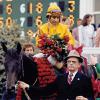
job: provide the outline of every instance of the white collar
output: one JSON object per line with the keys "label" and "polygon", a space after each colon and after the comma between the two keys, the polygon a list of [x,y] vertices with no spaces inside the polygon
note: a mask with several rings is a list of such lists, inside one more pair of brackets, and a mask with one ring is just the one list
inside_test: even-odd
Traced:
{"label": "white collar", "polygon": [[[78,71],[78,70],[73,73],[71,74],[73,74],[72,79],[73,80],[75,76]],[[69,76],[71,73],[72,72],[69,72]]]}

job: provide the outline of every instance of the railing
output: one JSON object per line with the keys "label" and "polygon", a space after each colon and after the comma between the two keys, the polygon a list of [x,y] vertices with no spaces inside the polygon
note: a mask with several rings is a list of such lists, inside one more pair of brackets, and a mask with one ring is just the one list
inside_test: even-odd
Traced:
{"label": "railing", "polygon": [[83,50],[82,55],[85,54],[96,54],[96,55],[100,54],[100,46],[99,48],[97,47],[84,47]]}

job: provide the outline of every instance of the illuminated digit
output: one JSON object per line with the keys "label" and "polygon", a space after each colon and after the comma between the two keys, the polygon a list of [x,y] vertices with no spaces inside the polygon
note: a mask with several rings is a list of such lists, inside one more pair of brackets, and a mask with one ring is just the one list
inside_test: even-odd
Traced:
{"label": "illuminated digit", "polygon": [[36,4],[36,9],[37,13],[41,14],[43,10],[43,4],[40,2],[38,2],[37,6]]}
{"label": "illuminated digit", "polygon": [[75,1],[68,1],[69,6],[68,10],[71,12],[73,12],[75,9]]}
{"label": "illuminated digit", "polygon": [[69,15],[69,18],[74,20],[74,15]]}
{"label": "illuminated digit", "polygon": [[25,8],[25,4],[21,4],[20,7],[20,11],[21,13],[25,13],[26,9]]}
{"label": "illuminated digit", "polygon": [[23,27],[25,21],[25,17],[21,17],[20,19],[21,23],[20,26]]}
{"label": "illuminated digit", "polygon": [[12,12],[12,8],[11,4],[8,4],[6,7],[6,11],[8,15],[9,13],[9,16]]}
{"label": "illuminated digit", "polygon": [[13,1],[11,0],[5,0],[8,1]]}
{"label": "illuminated digit", "polygon": [[30,28],[27,32],[27,33],[31,38],[33,36],[33,32]]}
{"label": "illuminated digit", "polygon": [[42,17],[41,16],[37,16],[36,19],[36,23],[37,27],[40,27],[42,24]]}
{"label": "illuminated digit", "polygon": [[21,36],[20,34],[21,39],[24,39],[25,37],[25,32],[23,31],[21,31]]}
{"label": "illuminated digit", "polygon": [[6,26],[9,27],[12,25],[13,21],[11,17],[8,17],[6,20]]}
{"label": "illuminated digit", "polygon": [[0,17],[0,28],[4,27],[3,26],[3,17]]}
{"label": "illuminated digit", "polygon": [[28,3],[28,11],[31,15],[32,13],[33,6],[32,3]]}

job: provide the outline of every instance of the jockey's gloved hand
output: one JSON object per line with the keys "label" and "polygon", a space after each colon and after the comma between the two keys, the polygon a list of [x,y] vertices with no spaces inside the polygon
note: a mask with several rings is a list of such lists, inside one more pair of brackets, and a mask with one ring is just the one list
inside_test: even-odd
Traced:
{"label": "jockey's gloved hand", "polygon": [[64,63],[62,62],[58,62],[55,58],[50,55],[48,58],[47,58],[50,63],[57,68],[60,69],[63,67]]}
{"label": "jockey's gloved hand", "polygon": [[54,66],[56,65],[57,60],[53,57],[51,55],[47,58],[50,63]]}

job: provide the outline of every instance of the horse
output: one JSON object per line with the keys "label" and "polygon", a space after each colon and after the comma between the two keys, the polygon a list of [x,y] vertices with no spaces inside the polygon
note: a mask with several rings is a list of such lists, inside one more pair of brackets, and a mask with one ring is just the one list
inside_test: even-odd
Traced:
{"label": "horse", "polygon": [[31,85],[36,80],[37,76],[37,70],[36,65],[29,57],[25,56],[26,55],[22,52],[21,51],[22,47],[21,49],[21,44],[19,43],[16,44],[16,47],[8,49],[6,45],[4,44],[6,43],[1,42],[1,46],[2,46],[4,52],[5,52],[4,67],[5,65],[6,79],[7,79],[6,82],[6,91],[5,91],[3,96],[2,99],[5,100],[16,100],[15,91],[15,85],[18,80],[20,80],[26,82]]}
{"label": "horse", "polygon": [[[3,99],[1,100],[16,100],[16,97],[14,89],[15,89],[14,87],[17,81],[19,80],[25,82],[31,86],[34,86],[34,91],[32,91],[32,92],[28,94],[32,95],[36,100],[42,99],[41,98],[43,99],[56,100],[55,98],[57,97],[57,92],[56,94],[58,87],[60,87],[64,86],[60,84],[62,84],[62,81],[60,81],[60,79],[58,79],[55,72],[54,73],[54,68],[52,66],[47,60],[45,57],[39,58],[32,58],[28,57],[22,52],[22,48],[20,43],[17,43],[15,47],[13,48],[8,49],[6,45],[3,43],[1,43],[2,48],[5,53],[5,57],[4,64],[7,78],[6,87],[7,92],[4,92]],[[61,85],[59,86],[57,85],[59,84]],[[22,100],[26,100],[25,98]],[[43,94],[43,96],[40,95]],[[46,96],[44,95],[45,93],[46,95]],[[47,85],[50,84],[52,85]],[[11,99],[6,99],[9,98]],[[31,93],[33,92],[33,94]],[[62,77],[61,79],[62,80]],[[45,88],[46,87],[48,88]],[[59,90],[60,92],[60,89]]]}

